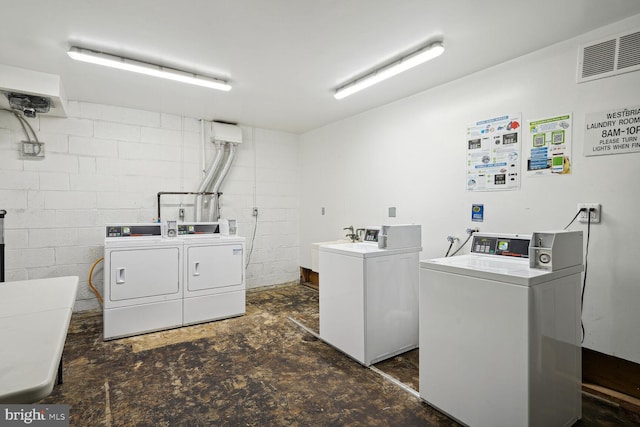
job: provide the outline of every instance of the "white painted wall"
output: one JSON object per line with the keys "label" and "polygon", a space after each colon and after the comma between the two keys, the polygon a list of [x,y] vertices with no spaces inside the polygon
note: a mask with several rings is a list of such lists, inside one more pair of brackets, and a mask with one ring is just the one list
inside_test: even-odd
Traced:
{"label": "white painted wall", "polygon": [[[98,308],[98,302],[87,286],[89,268],[103,255],[104,225],[108,223],[153,222],[156,217],[156,195],[158,191],[196,191],[202,176],[202,145],[200,121],[193,118],[79,102],[70,102],[68,119],[40,115],[35,119],[29,119],[40,140],[44,141],[46,157],[42,160],[22,160],[19,141],[26,139],[17,120],[9,113],[0,111],[0,208],[8,210],[5,220],[6,259],[6,281],[70,275],[80,276],[80,288],[75,310]],[[260,210],[253,248],[247,272],[247,287],[258,287],[298,280],[299,204],[299,154],[298,135],[243,127],[244,143],[239,146],[235,162],[222,188],[221,213],[224,218],[237,218],[240,235],[247,238],[247,250],[251,249],[255,220],[252,216],[252,206],[258,206]],[[193,198],[184,196],[163,196],[163,219],[176,219],[181,202],[187,210],[187,220],[192,220]],[[102,291],[102,264],[94,272],[94,284]],[[214,145],[207,141],[205,145],[206,163],[213,157]]]}
{"label": "white painted wall", "polygon": [[[374,110],[301,135],[301,163],[305,168],[302,178],[300,259],[303,267],[310,267],[310,243],[336,239],[344,234],[342,228],[351,225],[358,227],[384,223],[418,223],[423,225],[423,259],[444,256],[447,246],[446,236],[451,234],[464,239],[466,227],[478,225],[482,231],[521,233],[563,228],[574,216],[578,202],[598,202],[602,204],[603,223],[592,226],[588,278],[583,316],[586,332],[585,347],[640,363],[640,335],[637,331],[640,320],[640,229],[636,222],[640,206],[637,178],[640,171],[640,153],[585,158],[582,150],[586,113],[640,104],[640,71],[582,84],[575,84],[578,45],[621,32],[640,29],[640,15],[613,25]],[[524,121],[570,112],[574,114],[573,171],[569,176],[524,177],[519,191],[497,192],[469,192],[465,190],[466,156],[466,125],[477,120],[521,112]],[[470,221],[471,203],[485,203],[485,222],[476,224]],[[397,219],[387,219],[387,207],[397,206]],[[321,207],[326,207],[326,215],[321,216]],[[586,229],[582,224],[573,229]]]}

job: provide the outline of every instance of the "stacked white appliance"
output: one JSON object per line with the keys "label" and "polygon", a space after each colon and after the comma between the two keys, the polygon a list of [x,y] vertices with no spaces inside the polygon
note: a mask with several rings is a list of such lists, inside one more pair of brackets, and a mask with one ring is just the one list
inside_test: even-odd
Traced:
{"label": "stacked white appliance", "polygon": [[529,235],[479,234],[473,237],[471,254],[420,261],[420,325],[419,394],[423,400],[464,424],[475,426],[570,426],[581,417],[581,305],[582,231],[559,231]]}
{"label": "stacked white appliance", "polygon": [[160,223],[144,224],[115,224],[106,226],[104,257],[104,340],[113,339],[241,315],[245,313],[244,237],[220,236],[218,223],[179,224],[175,233],[171,232],[167,238]]}

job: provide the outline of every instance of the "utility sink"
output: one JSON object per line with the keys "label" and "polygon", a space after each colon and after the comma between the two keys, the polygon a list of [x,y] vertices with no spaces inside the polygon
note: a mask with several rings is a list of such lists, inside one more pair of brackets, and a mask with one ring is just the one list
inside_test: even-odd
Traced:
{"label": "utility sink", "polygon": [[349,239],[340,239],[338,240],[321,242],[311,243],[311,270],[319,274],[319,247],[322,245],[347,244],[353,242]]}
{"label": "utility sink", "polygon": [[348,244],[348,248],[358,250],[368,251],[372,249],[378,250],[378,245],[376,244],[359,242],[355,242],[353,243],[349,242]]}

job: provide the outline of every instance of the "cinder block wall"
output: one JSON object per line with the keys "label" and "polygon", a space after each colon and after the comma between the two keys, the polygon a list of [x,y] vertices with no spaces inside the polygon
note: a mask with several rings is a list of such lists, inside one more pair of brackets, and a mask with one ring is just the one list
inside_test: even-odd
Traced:
{"label": "cinder block wall", "polygon": [[[9,112],[0,112],[0,208],[8,211],[5,221],[6,265],[6,281],[70,275],[79,275],[81,284],[75,310],[99,308],[96,298],[87,288],[88,273],[93,263],[103,255],[104,227],[107,223],[153,222],[157,219],[156,196],[158,191],[196,191],[202,176],[203,165],[209,163],[213,156],[213,145],[208,141],[209,123],[205,122],[206,144],[202,147],[201,122],[195,118],[81,102],[70,102],[67,119],[42,115],[28,120],[45,146],[45,159],[23,159],[20,141],[27,139],[19,123]],[[235,162],[222,188],[221,215],[238,220],[239,234],[247,238],[247,256],[251,252],[247,273],[247,286],[251,288],[294,281],[298,279],[299,227],[299,151],[297,135],[276,131],[243,127],[244,143],[239,146]],[[188,221],[193,219],[193,198],[186,196],[163,196],[162,217],[176,220],[179,207],[185,208]],[[102,291],[102,268],[100,263],[93,274],[93,283]],[[260,208],[257,220],[252,215],[253,206]]]}

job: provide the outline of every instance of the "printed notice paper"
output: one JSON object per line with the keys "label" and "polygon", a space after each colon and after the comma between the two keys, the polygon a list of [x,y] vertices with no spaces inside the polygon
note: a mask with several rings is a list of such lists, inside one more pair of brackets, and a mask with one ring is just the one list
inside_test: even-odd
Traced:
{"label": "printed notice paper", "polygon": [[468,125],[466,146],[467,150],[467,166],[466,187],[468,191],[489,191],[512,190],[518,189],[520,185],[521,124],[521,114],[514,115],[510,114],[489,119],[481,120]]}
{"label": "printed notice paper", "polygon": [[525,143],[527,156],[527,172],[528,176],[536,176],[569,174],[571,170],[572,122],[571,113],[554,117],[545,118],[529,121],[529,131],[527,139]]}

